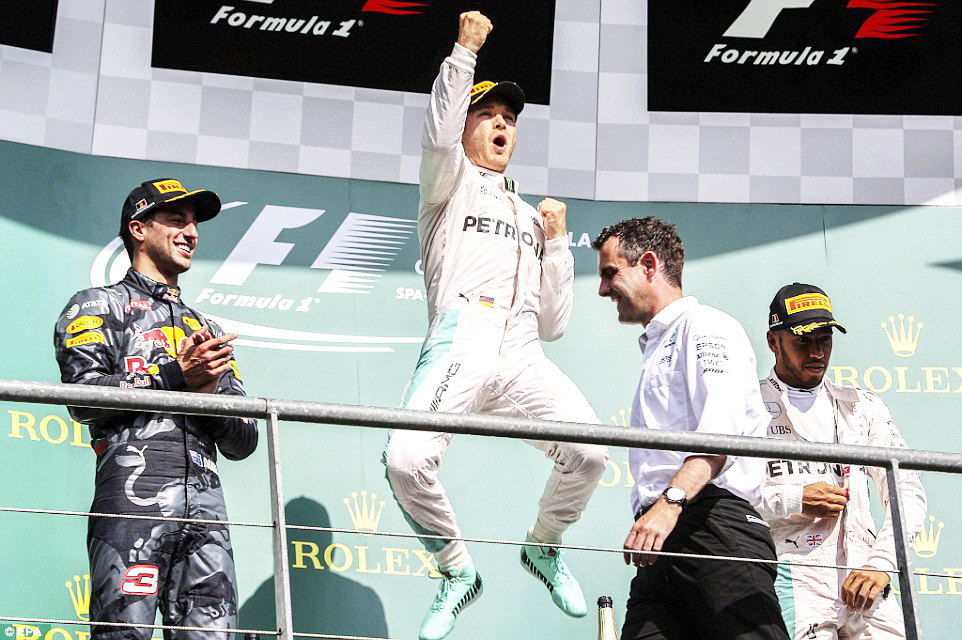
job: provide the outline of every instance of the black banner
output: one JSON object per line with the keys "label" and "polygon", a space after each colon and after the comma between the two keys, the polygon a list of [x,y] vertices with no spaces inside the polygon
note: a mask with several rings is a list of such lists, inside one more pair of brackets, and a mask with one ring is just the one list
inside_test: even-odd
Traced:
{"label": "black banner", "polygon": [[956,0],[713,0],[676,0],[672,2],[649,2],[649,111],[696,111],[799,113],[962,115],[962,4]]}
{"label": "black banner", "polygon": [[0,0],[0,44],[44,52],[52,53],[58,0]]}
{"label": "black banner", "polygon": [[479,57],[477,79],[512,79],[522,86],[530,102],[547,104],[549,100],[555,0],[539,1],[534,11],[531,3],[490,0],[326,0],[235,0],[229,3],[206,0],[156,0],[152,61],[155,67],[425,93],[429,92],[440,63],[451,50],[458,34],[458,16],[461,11],[480,10],[491,19],[495,27]]}

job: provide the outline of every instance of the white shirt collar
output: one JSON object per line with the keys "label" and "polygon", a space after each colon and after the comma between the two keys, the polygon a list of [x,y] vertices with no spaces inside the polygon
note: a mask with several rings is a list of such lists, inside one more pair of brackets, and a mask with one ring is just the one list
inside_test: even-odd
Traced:
{"label": "white shirt collar", "polygon": [[478,171],[481,176],[504,191],[513,193],[517,195],[519,192],[519,186],[517,181],[505,175],[479,166],[472,164]]}
{"label": "white shirt collar", "polygon": [[699,305],[698,300],[693,296],[685,296],[670,303],[655,315],[645,327],[644,331],[639,338],[640,348],[644,351],[646,344],[651,340],[657,340],[666,331],[668,327],[684,314]]}

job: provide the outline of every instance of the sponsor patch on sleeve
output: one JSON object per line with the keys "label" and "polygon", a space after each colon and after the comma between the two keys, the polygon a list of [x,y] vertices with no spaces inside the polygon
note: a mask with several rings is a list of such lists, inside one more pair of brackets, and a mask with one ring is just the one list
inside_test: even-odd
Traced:
{"label": "sponsor patch on sleeve", "polygon": [[217,467],[215,462],[209,458],[193,450],[189,450],[189,454],[192,462],[198,466],[213,472],[217,474]]}
{"label": "sponsor patch on sleeve", "polygon": [[696,359],[702,368],[702,373],[729,373],[729,357],[727,353],[727,337],[719,335],[694,335]]}
{"label": "sponsor patch on sleeve", "polygon": [[137,310],[147,312],[152,310],[152,305],[150,301],[146,300],[132,299],[126,306],[126,310],[128,313],[134,310]]}
{"label": "sponsor patch on sleeve", "polygon": [[[81,305],[81,309],[87,309],[95,307],[99,307],[105,311],[99,311],[104,313],[108,306],[107,301],[100,299],[93,299],[85,302]],[[95,311],[91,313],[99,313]]]}
{"label": "sponsor patch on sleeve", "polygon": [[77,333],[91,329],[95,329],[103,325],[103,319],[97,316],[84,315],[77,318],[66,327],[66,331],[72,334]]}
{"label": "sponsor patch on sleeve", "polygon": [[67,340],[66,345],[67,348],[72,348],[96,343],[105,344],[105,336],[99,331],[94,330],[83,333]]}
{"label": "sponsor patch on sleeve", "polygon": [[823,542],[823,534],[808,534],[805,536],[806,546],[810,548],[815,548],[821,546]]}

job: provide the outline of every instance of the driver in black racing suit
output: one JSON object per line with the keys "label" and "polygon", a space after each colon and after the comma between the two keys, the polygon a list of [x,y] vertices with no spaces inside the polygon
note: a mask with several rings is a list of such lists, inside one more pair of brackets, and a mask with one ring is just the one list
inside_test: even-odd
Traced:
{"label": "driver in black racing suit", "polygon": [[[150,520],[91,517],[87,528],[91,579],[90,621],[153,624],[159,606],[165,624],[213,628],[235,627],[237,614],[235,570],[227,526],[163,521],[167,518],[226,520],[226,508],[217,471],[217,450],[232,461],[248,457],[256,448],[257,432],[254,420],[70,407],[72,418],[88,425],[97,462],[92,513],[152,515]],[[124,202],[120,232],[133,265],[119,284],[80,291],[70,300],[56,324],[54,341],[63,383],[244,395],[229,342],[235,338],[182,303],[176,277],[189,268],[198,239],[197,225],[217,215],[221,201],[212,191],[188,191],[178,180],[157,179],[136,187]],[[153,629],[92,625],[91,634],[94,639],[150,639]],[[228,640],[228,632],[164,632],[167,639]]]}

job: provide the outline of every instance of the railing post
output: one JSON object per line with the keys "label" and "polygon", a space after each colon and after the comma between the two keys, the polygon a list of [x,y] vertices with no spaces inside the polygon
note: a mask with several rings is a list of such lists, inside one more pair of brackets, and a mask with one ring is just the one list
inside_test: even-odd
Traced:
{"label": "railing post", "polygon": [[268,402],[268,426],[267,431],[271,502],[273,519],[274,577],[276,622],[280,640],[293,640],[293,633],[290,579],[287,545],[285,506],[282,485],[281,460],[277,410]]}
{"label": "railing post", "polygon": [[899,570],[901,602],[907,640],[921,640],[922,636],[919,614],[917,608],[917,595],[914,582],[914,571],[912,566],[910,550],[911,541],[907,538],[906,533],[903,508],[904,502],[901,489],[901,485],[898,480],[899,472],[899,461],[893,458],[889,463],[886,474],[889,491],[890,504],[895,541],[895,549]]}

